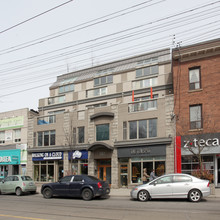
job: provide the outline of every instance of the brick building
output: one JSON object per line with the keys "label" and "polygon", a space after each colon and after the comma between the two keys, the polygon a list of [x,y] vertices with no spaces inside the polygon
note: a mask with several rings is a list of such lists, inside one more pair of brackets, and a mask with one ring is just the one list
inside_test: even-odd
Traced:
{"label": "brick building", "polygon": [[193,156],[193,152],[197,155],[201,154],[204,168],[213,174],[213,180],[216,186],[220,185],[220,112],[220,39],[210,41],[184,47],[177,48],[173,52],[173,76],[174,98],[174,103],[177,141],[175,170],[179,172],[191,173],[198,169],[198,158]]}
{"label": "brick building", "polygon": [[39,100],[39,116],[29,120],[28,159],[28,172],[37,182],[56,181],[62,176],[70,173],[72,168],[74,173],[94,175],[110,182],[114,188],[142,183],[143,168],[147,168],[149,173],[154,167],[157,175],[174,172],[174,144],[173,140],[175,124],[172,120],[173,102],[173,92],[171,66],[171,55],[169,49],[165,49],[94,67],[58,76],[56,81],[50,88],[50,97]]}

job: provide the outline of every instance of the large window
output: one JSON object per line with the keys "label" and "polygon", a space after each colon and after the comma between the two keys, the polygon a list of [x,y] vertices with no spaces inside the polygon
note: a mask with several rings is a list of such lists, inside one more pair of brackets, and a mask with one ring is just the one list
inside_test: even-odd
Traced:
{"label": "large window", "polygon": [[157,85],[157,77],[153,77],[155,78],[151,78],[135,81],[133,83],[133,87],[134,89],[138,89],[152,87]]}
{"label": "large window", "polygon": [[140,77],[152,75],[157,74],[159,73],[159,69],[158,65],[153,65],[155,66],[149,66],[144,68],[138,69],[136,71],[136,77]]}
{"label": "large window", "polygon": [[196,67],[196,68],[189,69],[189,89],[192,90],[200,89],[201,87],[201,82],[200,78],[201,80],[200,71],[200,67]]}
{"label": "large window", "polygon": [[165,158],[163,157],[151,157],[153,158],[147,157],[149,158],[132,158],[131,161],[131,182],[134,183],[142,183],[143,171],[144,167],[145,168],[147,169],[147,173],[149,176],[151,172],[154,168],[155,170],[155,175],[158,176],[165,174]]}
{"label": "large window", "polygon": [[100,125],[96,125],[96,140],[98,141],[109,140],[109,124],[104,124]]}
{"label": "large window", "polygon": [[55,130],[50,131],[38,132],[38,146],[48,146],[55,145]]}
{"label": "large window", "polygon": [[52,97],[48,98],[48,103],[49,105],[54,104],[61,103],[65,102],[65,95],[62,96],[54,97]]}
{"label": "large window", "polygon": [[5,142],[5,131],[0,131],[0,144],[6,143]]}
{"label": "large window", "polygon": [[87,93],[87,98],[99,96],[108,94],[107,93],[107,87],[102,87],[104,88],[99,88],[91,90],[88,90]]}
{"label": "large window", "polygon": [[190,106],[190,129],[198,129],[202,128],[202,105],[192,105],[194,106]]}
{"label": "large window", "polygon": [[108,75],[106,76],[105,76],[97,78],[94,79],[94,86],[98,86],[112,83],[113,81],[113,75]]}
{"label": "large window", "polygon": [[151,119],[147,120],[131,121],[129,123],[129,138],[132,139],[136,139],[147,138],[156,137],[157,135],[157,119]]}
{"label": "large window", "polygon": [[60,86],[59,89],[59,94],[69,92],[74,91],[74,84],[67,84],[69,85]]}
{"label": "large window", "polygon": [[42,161],[40,162],[34,162],[34,181],[43,182],[54,182],[55,161]]}

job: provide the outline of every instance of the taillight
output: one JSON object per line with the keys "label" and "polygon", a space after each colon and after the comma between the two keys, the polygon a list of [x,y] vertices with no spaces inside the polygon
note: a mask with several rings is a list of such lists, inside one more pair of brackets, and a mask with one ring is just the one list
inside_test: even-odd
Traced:
{"label": "taillight", "polygon": [[209,187],[209,183],[208,181],[207,187]]}
{"label": "taillight", "polygon": [[98,188],[102,188],[102,186],[101,182],[98,182]]}
{"label": "taillight", "polygon": [[25,188],[26,184],[23,182],[24,183],[22,183]]}

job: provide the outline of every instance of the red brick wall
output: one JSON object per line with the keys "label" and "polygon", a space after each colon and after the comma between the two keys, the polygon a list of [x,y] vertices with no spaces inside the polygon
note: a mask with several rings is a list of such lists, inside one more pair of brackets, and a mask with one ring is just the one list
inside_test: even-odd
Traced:
{"label": "red brick wall", "polygon": [[[217,56],[209,57],[201,59],[184,62],[180,62],[176,61],[173,62],[173,79],[175,100],[174,103],[174,110],[176,117],[176,135],[193,135],[199,132],[190,130],[189,117],[189,105],[202,104],[203,129],[202,132],[205,133],[215,133],[220,132],[220,55]],[[201,70],[201,90],[195,91],[197,90],[191,91],[189,89],[189,68],[199,66],[200,66]]]}

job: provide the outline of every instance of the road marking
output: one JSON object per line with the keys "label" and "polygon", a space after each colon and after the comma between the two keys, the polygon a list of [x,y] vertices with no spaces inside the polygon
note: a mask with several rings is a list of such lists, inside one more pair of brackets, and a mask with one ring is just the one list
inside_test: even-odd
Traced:
{"label": "road marking", "polygon": [[0,214],[0,216],[7,217],[16,218],[20,219],[24,219],[37,220],[49,220],[47,219],[36,218],[28,217],[16,216],[10,215],[6,215]]}

